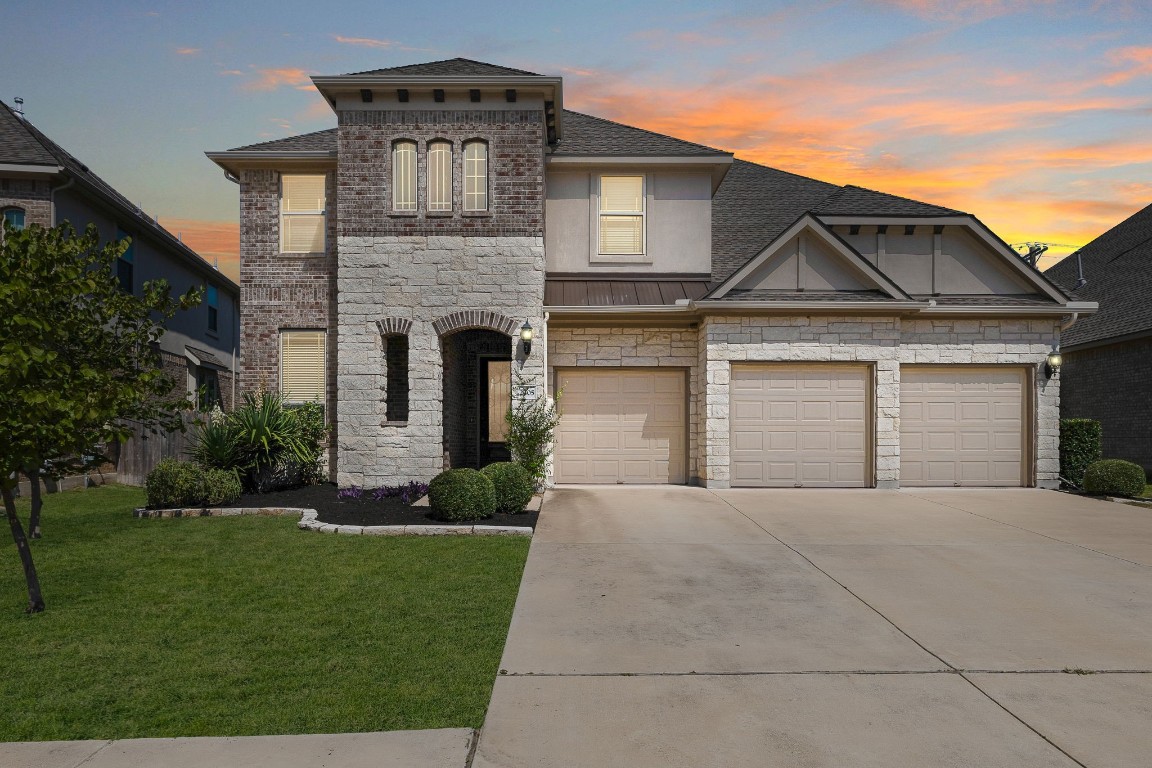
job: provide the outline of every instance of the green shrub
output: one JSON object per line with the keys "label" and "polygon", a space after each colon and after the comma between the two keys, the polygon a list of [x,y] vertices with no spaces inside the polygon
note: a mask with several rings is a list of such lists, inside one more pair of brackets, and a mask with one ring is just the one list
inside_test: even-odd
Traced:
{"label": "green shrub", "polygon": [[1141,466],[1124,460],[1114,459],[1106,459],[1095,462],[1088,466],[1084,478],[1084,486],[1087,493],[1131,497],[1139,496],[1143,493],[1145,485],[1145,472]]}
{"label": "green shrub", "polygon": [[1102,431],[1101,424],[1098,420],[1077,418],[1075,419],[1061,419],[1060,424],[1060,476],[1066,484],[1079,489],[1084,486],[1084,473],[1088,466],[1102,457]]}
{"label": "green shrub", "polygon": [[495,490],[492,481],[482,473],[472,469],[463,468],[447,470],[434,477],[429,485],[429,503],[433,515],[439,519],[452,522],[473,520],[489,517],[495,512],[496,506]]}
{"label": "green shrub", "polygon": [[148,506],[152,508],[170,508],[201,505],[203,497],[203,486],[202,471],[195,463],[183,462],[172,459],[163,459],[146,477],[145,486]]}
{"label": "green shrub", "polygon": [[[549,402],[546,398],[535,396],[536,388],[524,377],[518,375],[514,386],[513,407],[505,414],[508,427],[505,443],[514,460],[528,471],[536,489],[542,489],[546,478],[547,466],[554,447],[554,433],[560,418],[555,401]],[[561,396],[557,391],[556,400]]]}
{"label": "green shrub", "polygon": [[243,492],[241,483],[237,475],[234,471],[218,469],[209,469],[204,472],[202,486],[203,504],[207,506],[222,506],[234,503],[240,498]]}
{"label": "green shrub", "polygon": [[199,426],[190,439],[191,447],[188,453],[194,461],[202,467],[230,470],[238,470],[242,460],[237,432],[227,414],[220,411],[214,411],[206,422]]}
{"label": "green shrub", "polygon": [[531,499],[535,490],[535,484],[531,475],[522,465],[514,462],[497,462],[484,467],[480,472],[490,479],[494,487],[497,511],[509,514],[520,512]]}

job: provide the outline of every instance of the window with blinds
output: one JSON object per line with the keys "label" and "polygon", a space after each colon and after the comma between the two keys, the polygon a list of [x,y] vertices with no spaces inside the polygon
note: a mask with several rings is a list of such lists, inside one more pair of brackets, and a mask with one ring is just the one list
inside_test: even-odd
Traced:
{"label": "window with blinds", "polygon": [[324,402],[325,394],[325,358],[326,334],[322,331],[281,331],[280,336],[280,390],[286,401],[291,403],[312,402]]}
{"label": "window with blinds", "polygon": [[428,144],[428,210],[432,212],[450,212],[452,208],[452,144],[447,141],[433,141]]}
{"label": "window with blinds", "polygon": [[645,251],[645,193],[643,176],[601,176],[600,181],[599,210],[599,253],[603,255],[643,255]]}
{"label": "window with blinds", "polygon": [[488,210],[488,159],[487,144],[482,141],[469,141],[464,146],[464,211],[469,212],[480,212]]}
{"label": "window with blinds", "polygon": [[415,142],[409,141],[397,141],[393,146],[392,158],[393,162],[393,210],[399,212],[417,212],[417,147]]}
{"label": "window with blinds", "polygon": [[283,174],[281,178],[281,253],[323,253],[325,249],[325,190],[325,176],[320,174],[296,175]]}

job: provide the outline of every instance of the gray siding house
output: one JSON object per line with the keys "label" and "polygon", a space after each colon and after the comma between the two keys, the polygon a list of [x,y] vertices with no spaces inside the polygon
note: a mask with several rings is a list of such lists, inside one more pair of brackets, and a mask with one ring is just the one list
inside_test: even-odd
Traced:
{"label": "gray siding house", "polygon": [[[132,243],[117,267],[123,289],[137,292],[146,281],[165,278],[177,295],[196,285],[206,289],[205,299],[198,308],[178,313],[168,323],[158,348],[164,365],[182,389],[193,395],[203,387],[210,400],[229,408],[233,403],[237,384],[235,376],[239,328],[239,287],[96,175],[91,169],[4,103],[0,102],[0,216],[19,227],[37,224],[48,227],[67,221],[79,232],[95,223],[104,242],[130,236]],[[122,479],[140,481],[150,467],[135,462],[131,468],[122,466]],[[121,458],[145,456],[131,442]]]}
{"label": "gray siding house", "polygon": [[241,187],[241,389],[276,386],[290,398],[323,401],[336,424],[330,464],[339,484],[370,486],[429,478],[446,467],[477,466],[505,457],[502,420],[519,377],[536,396],[558,396],[561,416],[551,477],[553,483],[689,483],[717,487],[1056,486],[1060,380],[1046,376],[1045,364],[1073,316],[1093,311],[1095,304],[1073,301],[970,214],[856,187],[842,187],[737,159],[730,153],[565,109],[562,79],[463,59],[312,78],[337,117],[334,129],[207,154]]}

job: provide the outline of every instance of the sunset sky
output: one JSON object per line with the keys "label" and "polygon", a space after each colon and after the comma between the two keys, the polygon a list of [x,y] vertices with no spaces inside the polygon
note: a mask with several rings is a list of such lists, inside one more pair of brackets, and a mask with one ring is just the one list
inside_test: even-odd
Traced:
{"label": "sunset sky", "polygon": [[1050,253],[1067,254],[1152,201],[1152,2],[1025,0],[893,0],[718,3],[660,1],[436,3],[350,2],[107,2],[39,0],[6,17],[0,36],[0,100],[21,96],[29,119],[233,278],[237,275],[238,191],[202,153],[334,126],[336,118],[308,81],[311,74],[332,74],[461,56],[564,77],[566,107],[733,151],[742,158],[833,182],[855,184],[971,211],[1011,243],[1036,240],[1059,244]]}

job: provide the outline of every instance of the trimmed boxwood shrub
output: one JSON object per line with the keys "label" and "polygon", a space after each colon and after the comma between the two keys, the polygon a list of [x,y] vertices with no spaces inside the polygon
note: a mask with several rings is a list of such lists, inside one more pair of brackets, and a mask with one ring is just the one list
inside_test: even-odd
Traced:
{"label": "trimmed boxwood shrub", "polygon": [[1091,419],[1076,418],[1060,420],[1060,476],[1066,484],[1076,488],[1084,487],[1084,473],[1090,464],[1100,459],[1102,455],[1102,429],[1100,421]]}
{"label": "trimmed boxwood shrub", "polygon": [[489,517],[495,512],[496,506],[495,490],[492,481],[485,475],[475,469],[461,468],[447,470],[434,477],[429,485],[429,503],[432,514],[439,519],[452,522],[473,520]]}
{"label": "trimmed boxwood shrub", "polygon": [[181,462],[174,459],[164,459],[148,475],[145,483],[148,507],[155,509],[187,507],[218,506],[235,502],[242,494],[241,483],[235,472],[216,469],[205,470],[191,462]]}
{"label": "trimmed boxwood shrub", "polygon": [[148,506],[152,509],[181,507],[198,504],[197,500],[202,494],[202,471],[196,464],[172,459],[164,459],[146,476],[145,485]]}
{"label": "trimmed boxwood shrub", "polygon": [[497,462],[485,467],[480,471],[492,481],[495,491],[497,512],[510,514],[520,513],[533,496],[535,484],[531,475],[521,464],[513,462]]}
{"label": "trimmed boxwood shrub", "polygon": [[220,506],[233,503],[241,497],[243,491],[241,482],[236,472],[232,471],[216,469],[209,469],[204,472],[202,486],[203,504],[209,506]]}
{"label": "trimmed boxwood shrub", "polygon": [[1130,497],[1141,496],[1145,486],[1145,472],[1141,466],[1124,460],[1114,459],[1106,459],[1092,463],[1086,470],[1084,480],[1085,489],[1088,493]]}

